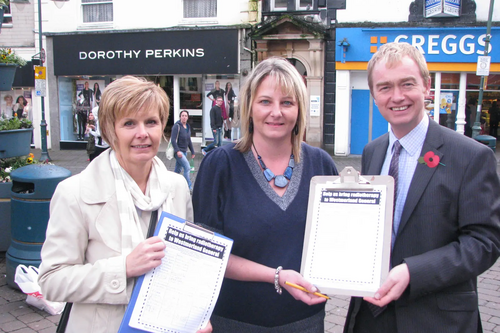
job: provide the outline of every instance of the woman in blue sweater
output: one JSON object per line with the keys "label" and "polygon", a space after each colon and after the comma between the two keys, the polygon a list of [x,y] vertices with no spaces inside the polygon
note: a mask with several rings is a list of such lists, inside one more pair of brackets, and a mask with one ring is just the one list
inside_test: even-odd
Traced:
{"label": "woman in blue sweater", "polygon": [[212,319],[214,332],[291,332],[324,333],[324,299],[287,286],[284,281],[290,281],[312,291],[317,289],[299,274],[305,230],[310,180],[314,175],[337,175],[337,170],[331,157],[322,150],[302,143],[306,122],[307,93],[302,77],[289,62],[281,58],[270,58],[260,63],[249,77],[240,93],[242,127],[247,129],[243,137],[236,145],[228,144],[214,151],[203,159],[197,176],[193,194],[193,203],[196,221],[233,239],[234,243],[221,291]]}
{"label": "woman in blue sweater", "polygon": [[191,139],[191,130],[189,125],[187,122],[189,118],[189,114],[187,110],[182,110],[179,115],[180,120],[175,123],[172,128],[171,134],[171,138],[177,138],[171,142],[174,148],[174,156],[176,160],[175,171],[176,173],[180,173],[183,168],[183,174],[188,184],[190,190],[192,190],[192,183],[190,179],[190,164],[187,158],[187,150],[189,146],[192,155],[191,158],[195,159],[195,154],[193,146]]}

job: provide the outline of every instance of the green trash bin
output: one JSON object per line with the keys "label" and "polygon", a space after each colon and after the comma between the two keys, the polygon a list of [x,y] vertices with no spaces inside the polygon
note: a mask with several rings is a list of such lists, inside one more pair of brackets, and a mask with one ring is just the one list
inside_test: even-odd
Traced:
{"label": "green trash bin", "polygon": [[55,165],[41,164],[33,164],[14,170],[11,174],[12,183],[11,196],[11,243],[7,251],[6,257],[7,261],[6,269],[7,277],[7,284],[13,288],[20,289],[14,281],[16,267],[20,264],[29,265],[38,267],[41,262],[40,254],[42,245],[45,240],[45,235],[49,217],[50,200],[59,182],[71,176],[71,172],[64,168]]}
{"label": "green trash bin", "polygon": [[488,135],[477,135],[474,139],[479,142],[484,144],[491,148],[495,153],[496,150],[496,138],[492,136]]}

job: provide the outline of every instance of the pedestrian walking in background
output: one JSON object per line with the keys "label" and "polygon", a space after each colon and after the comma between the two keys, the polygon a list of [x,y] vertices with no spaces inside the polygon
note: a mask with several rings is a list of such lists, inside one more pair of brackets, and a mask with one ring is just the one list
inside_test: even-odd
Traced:
{"label": "pedestrian walking in background", "polygon": [[497,101],[494,101],[491,106],[489,110],[490,118],[490,135],[497,137],[498,133],[498,124],[500,120],[500,109],[498,106]]}
{"label": "pedestrian walking in background", "polygon": [[232,87],[232,86],[231,82],[227,82],[225,88],[225,92],[226,110],[228,114],[228,116],[224,121],[224,137],[230,139],[228,140],[232,140],[232,132],[231,134],[232,126],[232,120],[234,116],[234,102],[236,97],[237,97]]}
{"label": "pedestrian walking in background", "polygon": [[90,129],[89,133],[94,139],[94,148],[93,152],[89,156],[90,162],[94,159],[107,149],[109,148],[109,144],[104,140],[101,134],[100,124],[99,119],[99,101],[98,105],[92,109],[92,113],[94,118],[95,124],[94,128]]}
{"label": "pedestrian walking in background", "polygon": [[222,128],[223,124],[222,111],[221,107],[223,104],[223,97],[217,96],[216,100],[216,104],[211,108],[210,113],[210,124],[214,137],[214,141],[208,146],[202,150],[202,154],[205,155],[210,151],[216,147],[220,147],[222,138]]}
{"label": "pedestrian walking in background", "polygon": [[91,134],[91,131],[94,132],[96,128],[96,125],[95,118],[92,112],[90,112],[89,115],[87,124],[87,128],[85,133],[87,136],[87,145],[86,147],[87,153],[89,157],[89,161],[90,161],[90,157],[95,151],[95,139],[94,135]]}
{"label": "pedestrian walking in background", "polygon": [[187,149],[191,150],[191,158],[194,159],[195,157],[195,153],[191,138],[191,130],[190,126],[188,122],[189,114],[187,110],[183,110],[179,113],[180,120],[176,122],[172,128],[171,137],[176,139],[171,141],[174,148],[174,156],[176,160],[175,171],[176,173],[180,173],[183,169],[183,174],[188,184],[190,191],[192,190],[192,183],[190,179],[190,173],[191,167],[189,162],[187,158]]}

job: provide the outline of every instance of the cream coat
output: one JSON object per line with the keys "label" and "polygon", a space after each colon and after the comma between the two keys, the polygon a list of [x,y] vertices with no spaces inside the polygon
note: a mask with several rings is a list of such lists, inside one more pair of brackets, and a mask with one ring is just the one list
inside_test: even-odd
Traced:
{"label": "cream coat", "polygon": [[[121,256],[121,224],[119,219],[114,179],[111,169],[108,150],[100,155],[81,173],[63,181],[57,187],[50,204],[50,215],[45,242],[41,252],[42,262],[40,268],[39,283],[43,293],[48,300],[74,302],[66,332],[104,333],[117,332],[131,295],[134,279],[126,279],[125,256]],[[168,171],[169,178],[161,180],[170,185],[167,200],[170,208],[168,212],[191,221],[193,217],[192,203],[186,181],[182,176]]]}

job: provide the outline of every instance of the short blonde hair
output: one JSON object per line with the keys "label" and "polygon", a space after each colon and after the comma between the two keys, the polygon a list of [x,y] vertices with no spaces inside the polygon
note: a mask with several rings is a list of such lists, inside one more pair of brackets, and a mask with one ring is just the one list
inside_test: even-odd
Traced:
{"label": "short blonde hair", "polygon": [[382,45],[380,48],[372,57],[368,64],[368,82],[370,91],[373,97],[373,85],[372,76],[375,65],[379,62],[385,60],[389,66],[394,66],[400,63],[405,56],[407,56],[413,60],[414,60],[418,67],[425,87],[428,88],[428,84],[430,76],[426,61],[422,53],[415,47],[408,43],[404,42],[400,43],[393,42]]}
{"label": "short blonde hair", "polygon": [[275,57],[271,57],[259,63],[249,76],[240,91],[240,101],[239,105],[241,114],[241,127],[243,130],[243,135],[234,148],[244,153],[250,150],[253,142],[253,133],[249,132],[250,121],[252,117],[252,111],[251,107],[255,97],[257,90],[264,79],[268,77],[273,77],[281,88],[283,93],[294,97],[297,101],[299,109],[296,124],[298,131],[297,135],[293,129],[291,134],[292,150],[296,162],[300,163],[300,153],[302,140],[306,126],[306,112],[307,90],[303,78],[292,64],[284,58]]}
{"label": "short blonde hair", "polygon": [[166,126],[169,114],[170,103],[165,91],[152,82],[140,77],[124,76],[107,86],[102,95],[98,113],[99,123],[101,134],[104,140],[109,143],[114,150],[117,144],[117,137],[115,131],[115,122],[119,119],[135,114],[145,108],[158,110],[162,128]]}

